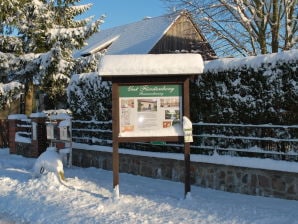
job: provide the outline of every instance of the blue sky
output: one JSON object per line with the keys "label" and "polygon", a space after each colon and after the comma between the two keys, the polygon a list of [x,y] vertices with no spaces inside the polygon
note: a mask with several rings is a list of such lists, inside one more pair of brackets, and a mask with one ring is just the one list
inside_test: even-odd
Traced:
{"label": "blue sky", "polygon": [[169,12],[166,7],[165,3],[160,0],[82,0],[79,4],[93,3],[93,7],[89,11],[82,16],[86,16],[93,15],[97,18],[104,14],[107,16],[104,24],[99,29],[105,29],[125,24],[138,21],[142,19],[147,16],[154,17],[159,16],[165,14]]}

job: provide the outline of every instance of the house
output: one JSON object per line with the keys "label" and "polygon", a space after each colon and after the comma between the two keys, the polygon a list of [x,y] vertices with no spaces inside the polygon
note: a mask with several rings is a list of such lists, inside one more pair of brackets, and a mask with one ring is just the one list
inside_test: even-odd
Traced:
{"label": "house", "polygon": [[124,54],[151,54],[178,53],[197,53],[201,54],[204,60],[211,60],[217,58],[214,51],[193,20],[189,12],[184,10],[161,16],[152,18],[147,17],[140,21],[100,31],[92,36],[88,41],[88,45],[75,53],[75,57],[86,56],[98,52],[105,52],[109,55]]}

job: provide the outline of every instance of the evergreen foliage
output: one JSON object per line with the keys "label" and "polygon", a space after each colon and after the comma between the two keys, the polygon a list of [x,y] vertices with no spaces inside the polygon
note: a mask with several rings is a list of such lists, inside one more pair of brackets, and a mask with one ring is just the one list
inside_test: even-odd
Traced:
{"label": "evergreen foliage", "polygon": [[103,18],[93,21],[93,17],[80,20],[75,19],[91,8],[92,4],[78,5],[80,0],[0,0],[1,13],[0,20],[0,71],[7,75],[7,81],[19,81],[25,84],[33,83],[38,86],[47,96],[52,109],[57,106],[60,102],[66,102],[66,88],[71,75],[78,73],[75,69],[80,68],[80,60],[74,59],[72,55],[74,50],[81,48],[85,44],[85,40],[98,30]]}
{"label": "evergreen foliage", "polygon": [[0,83],[0,111],[5,109],[8,105],[9,106],[12,101],[18,98],[19,98],[20,93],[24,88],[24,87],[21,83],[17,82],[13,82],[9,84],[4,84]]}
{"label": "evergreen foliage", "polygon": [[196,108],[192,112],[191,116],[193,121],[198,122],[200,121],[214,123],[233,123],[256,124],[263,124],[267,123],[278,124],[298,124],[298,60],[290,61],[279,61],[275,63],[264,63],[259,67],[255,67],[245,66],[229,70],[221,71],[217,73],[209,71],[199,76],[197,82],[191,84],[191,108]]}
{"label": "evergreen foliage", "polygon": [[112,119],[111,114],[112,107],[111,90],[111,83],[102,80],[101,76],[98,75],[98,73],[88,73],[82,74],[74,75],[71,80],[67,90],[69,107],[73,114],[73,119],[85,120],[109,121]]}
{"label": "evergreen foliage", "polygon": [[[197,80],[190,85],[191,118],[192,122],[221,123],[260,124],[285,124],[287,125],[298,124],[298,61],[296,57],[290,60],[277,60],[279,55],[275,55],[272,61],[266,61],[264,56],[264,61],[257,66],[250,66],[244,63],[239,67],[235,67],[224,69],[217,71],[208,70],[201,75],[199,75]],[[101,77],[96,73],[88,73],[80,75],[74,75],[68,88],[68,99],[70,108],[73,112],[74,117],[80,120],[90,120],[107,121],[111,120],[111,88],[110,83],[102,81]],[[253,56],[250,60],[259,59]],[[84,58],[87,62],[89,58]],[[236,59],[240,61],[246,59]],[[92,65],[96,67],[97,63]]]}

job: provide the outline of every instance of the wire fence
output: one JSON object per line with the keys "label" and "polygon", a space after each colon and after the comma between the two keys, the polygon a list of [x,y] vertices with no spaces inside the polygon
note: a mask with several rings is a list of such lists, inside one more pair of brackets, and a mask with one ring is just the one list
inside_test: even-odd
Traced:
{"label": "wire fence", "polygon": [[[220,155],[226,155],[244,157],[269,158],[279,160],[298,161],[298,125],[270,125],[272,124],[260,125],[230,124],[204,123],[201,122],[197,123],[193,123],[193,143],[191,143],[191,154],[197,154],[212,155],[216,153]],[[95,145],[112,146],[112,121],[78,121],[72,120],[72,138],[74,142]],[[183,143],[171,142],[137,142],[133,143],[121,143],[120,147],[137,150],[159,152],[174,152],[179,153],[183,152]]]}
{"label": "wire fence", "polygon": [[298,125],[294,125],[290,126],[286,125],[273,125],[269,124],[263,125],[227,124],[203,123],[195,123],[194,126],[195,131],[194,132],[195,143],[193,147],[203,151],[207,154],[211,155],[216,152],[222,155],[269,158],[281,160],[291,160],[298,161]]}

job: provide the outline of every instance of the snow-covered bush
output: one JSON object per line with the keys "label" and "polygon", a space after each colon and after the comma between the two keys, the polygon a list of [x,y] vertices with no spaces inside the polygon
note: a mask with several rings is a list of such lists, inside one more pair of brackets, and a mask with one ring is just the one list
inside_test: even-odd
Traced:
{"label": "snow-covered bush", "polygon": [[82,74],[73,75],[68,86],[67,90],[68,100],[69,106],[73,114],[73,119],[84,120],[91,120],[106,121],[111,120],[111,110],[112,106],[111,91],[111,82],[103,81],[101,77],[98,73],[86,73]]}
{"label": "snow-covered bush", "polygon": [[11,102],[19,98],[20,97],[20,93],[23,91],[24,87],[24,85],[18,82],[11,82],[7,84],[0,83],[0,111],[5,109],[6,107],[10,105]]}
{"label": "snow-covered bush", "polygon": [[196,85],[192,85],[191,96],[193,105],[197,105],[192,111],[192,120],[197,121],[224,123],[255,123],[260,124],[264,123],[287,124],[298,124],[298,50],[260,56],[234,59],[220,59],[208,62],[205,65],[204,74],[199,76]]}
{"label": "snow-covered bush", "polygon": [[[293,50],[280,53],[242,58],[228,58],[215,60],[205,63],[204,73],[198,76],[196,83],[192,83],[190,93],[191,101],[191,118],[193,122],[203,121],[205,122],[228,123],[242,123],[261,124],[265,123],[286,124],[298,123],[298,50]],[[73,113],[74,119],[83,120],[89,120],[106,121],[111,120],[111,84],[105,81],[96,73],[86,73],[73,76],[68,87],[68,102]]]}

